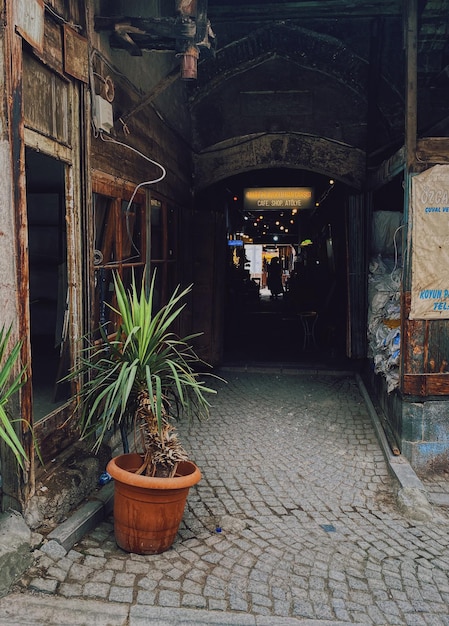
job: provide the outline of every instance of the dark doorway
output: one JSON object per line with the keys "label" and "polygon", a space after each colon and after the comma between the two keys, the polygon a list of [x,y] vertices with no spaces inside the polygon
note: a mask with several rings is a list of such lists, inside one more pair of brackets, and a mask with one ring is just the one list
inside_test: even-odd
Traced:
{"label": "dark doorway", "polygon": [[26,155],[27,201],[29,265],[29,291],[31,338],[33,406],[33,415],[35,422],[55,410],[66,401],[68,393],[67,385],[58,384],[58,380],[64,375],[64,362],[68,360],[66,352],[67,312],[67,250],[64,176],[66,168],[62,162],[28,149]]}
{"label": "dark doorway", "polygon": [[[341,287],[344,280],[343,270],[340,276],[330,272],[325,260],[316,265],[316,259],[312,259],[309,265],[296,269],[286,270],[282,293],[274,297],[267,285],[260,285],[248,276],[240,278],[235,276],[227,286],[224,338],[224,359],[227,364],[236,363],[255,364],[259,363],[298,364],[335,364],[345,362],[346,289]],[[231,272],[239,273],[232,268]]]}
{"label": "dark doorway", "polygon": [[[266,170],[262,172],[253,172],[226,180],[217,192],[226,197],[228,238],[225,289],[224,340],[224,362],[228,364],[268,364],[312,366],[322,365],[339,367],[346,364],[347,272],[345,215],[349,189],[322,175],[302,171]],[[277,210],[256,212],[246,210],[242,199],[244,188],[257,187],[313,187],[315,200],[311,208],[300,212]],[[282,273],[282,291],[276,295],[271,292],[267,281],[269,268],[274,259],[279,259]]]}

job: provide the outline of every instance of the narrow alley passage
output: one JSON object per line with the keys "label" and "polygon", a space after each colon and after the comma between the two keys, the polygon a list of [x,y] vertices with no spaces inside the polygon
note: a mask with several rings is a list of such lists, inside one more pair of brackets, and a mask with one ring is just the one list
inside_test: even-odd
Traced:
{"label": "narrow alley passage", "polygon": [[293,309],[287,290],[277,299],[270,299],[270,292],[266,287],[258,290],[256,286],[255,294],[239,309],[227,312],[227,323],[224,350],[224,360],[227,365],[266,366],[313,367],[323,369],[357,369],[357,361],[352,361],[344,356],[344,332],[337,333],[336,327],[329,324],[322,311],[306,311],[299,313]]}
{"label": "narrow alley passage", "polygon": [[416,522],[398,509],[393,482],[360,389],[352,373],[269,369],[241,370],[229,368],[220,372],[228,383],[215,382],[218,388],[209,421],[179,428],[190,454],[204,473],[201,482],[192,490],[178,538],[170,551],[156,556],[129,555],[115,546],[111,518],[100,524],[67,552],[44,543],[36,553],[35,563],[8,597],[0,599],[0,623],[43,624],[212,624],[257,625],[332,624],[449,625],[449,518],[443,507],[435,508],[432,521]]}

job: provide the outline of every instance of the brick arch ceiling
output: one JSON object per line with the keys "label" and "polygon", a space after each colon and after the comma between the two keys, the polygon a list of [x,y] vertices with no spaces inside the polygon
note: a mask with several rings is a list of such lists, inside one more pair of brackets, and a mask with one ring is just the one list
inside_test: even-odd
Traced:
{"label": "brick arch ceiling", "polygon": [[[368,63],[353,53],[339,40],[297,27],[277,25],[258,30],[218,51],[216,57],[200,63],[197,83],[190,96],[195,156],[195,181],[198,189],[235,174],[265,167],[282,167],[306,169],[332,176],[355,188],[362,188],[365,174],[368,83]],[[398,94],[383,78],[379,84],[377,108],[379,112],[376,131],[379,140],[386,143],[399,132],[402,121],[403,104]],[[289,100],[283,113],[273,112],[274,102],[284,102]],[[296,97],[297,111],[292,111],[292,101]],[[257,102],[258,93],[262,95],[263,102]],[[249,115],[246,121],[242,105]],[[242,93],[248,101],[242,103]]]}

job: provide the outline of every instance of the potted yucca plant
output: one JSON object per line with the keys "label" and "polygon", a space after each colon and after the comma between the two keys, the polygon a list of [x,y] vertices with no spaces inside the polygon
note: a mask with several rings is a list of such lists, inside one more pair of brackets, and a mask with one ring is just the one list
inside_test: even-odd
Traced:
{"label": "potted yucca plant", "polygon": [[20,354],[22,342],[18,341],[10,346],[10,340],[12,329],[10,326],[7,330],[4,325],[0,330],[0,436],[12,452],[20,467],[23,469],[27,460],[27,455],[23,447],[21,440],[14,427],[14,421],[23,421],[21,417],[17,420],[12,420],[7,411],[7,406],[12,396],[17,393],[26,381],[26,366],[20,366]]}
{"label": "potted yucca plant", "polygon": [[[101,338],[82,351],[79,365],[70,373],[69,379],[83,375],[84,382],[76,396],[80,402],[80,416],[81,438],[94,437],[94,450],[98,450],[106,436],[115,428],[120,428],[125,453],[109,461],[107,470],[114,480],[114,527],[117,544],[127,551],[145,554],[162,552],[170,547],[176,535],[182,517],[189,488],[201,479],[200,471],[189,459],[180,442],[173,423],[174,419],[182,416],[202,418],[208,415],[209,405],[205,395],[215,391],[205,385],[197,368],[202,362],[189,343],[196,335],[179,338],[172,330],[173,324],[185,306],[182,301],[191,290],[177,287],[165,305],[159,310],[154,310],[155,273],[148,290],[144,278],[138,287],[133,276],[130,289],[125,288],[119,274],[114,274],[116,305],[113,309],[118,316],[119,322],[116,332],[111,336],[101,327]],[[134,431],[137,453],[128,453],[127,432]]]}

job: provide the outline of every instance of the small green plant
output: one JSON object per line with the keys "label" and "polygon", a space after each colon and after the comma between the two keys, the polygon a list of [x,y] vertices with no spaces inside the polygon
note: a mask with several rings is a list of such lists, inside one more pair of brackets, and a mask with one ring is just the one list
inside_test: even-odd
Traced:
{"label": "small green plant", "polygon": [[21,340],[17,342],[9,349],[9,342],[11,334],[11,326],[7,329],[3,326],[0,330],[0,436],[13,453],[22,470],[27,460],[27,455],[23,447],[20,439],[15,430],[13,425],[15,422],[22,421],[22,418],[15,420],[11,420],[7,411],[7,406],[10,399],[23,385],[27,381],[26,370],[26,366],[21,367],[18,365],[20,358],[20,353],[22,344]]}
{"label": "small green plant", "polygon": [[179,338],[172,332],[173,324],[186,305],[181,302],[190,291],[191,287],[182,290],[178,285],[165,306],[158,311],[154,309],[155,273],[148,290],[144,279],[138,288],[133,274],[131,288],[127,290],[118,274],[113,274],[117,308],[110,307],[119,315],[120,322],[116,333],[112,338],[101,328],[101,340],[92,344],[82,351],[79,364],[68,376],[72,379],[82,375],[84,383],[76,397],[81,405],[80,410],[81,438],[95,437],[94,450],[98,450],[106,435],[114,427],[120,426],[125,453],[128,449],[125,435],[133,423],[143,454],[143,463],[138,473],[154,476],[174,476],[179,461],[188,459],[171,419],[183,416],[202,418],[208,415],[210,406],[205,394],[216,392],[204,384],[196,367],[202,362],[189,343],[197,334]]}

